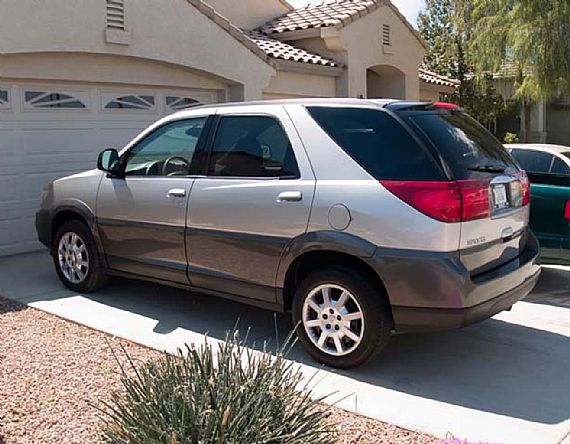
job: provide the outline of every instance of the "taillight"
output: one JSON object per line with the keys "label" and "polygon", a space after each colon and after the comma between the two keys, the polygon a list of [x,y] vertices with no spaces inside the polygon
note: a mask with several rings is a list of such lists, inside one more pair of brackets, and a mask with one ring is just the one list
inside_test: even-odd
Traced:
{"label": "taillight", "polygon": [[457,182],[459,185],[461,191],[462,203],[462,221],[470,221],[490,217],[491,213],[490,198],[490,180],[484,180],[474,179],[472,180],[461,180]]}
{"label": "taillight", "polygon": [[566,220],[570,220],[570,200],[566,202],[564,213],[564,216]]}
{"label": "taillight", "polygon": [[521,183],[522,187],[522,205],[525,206],[529,204],[530,202],[531,197],[530,186],[530,182],[527,175],[525,171],[522,171],[519,175],[519,179]]}
{"label": "taillight", "polygon": [[379,182],[393,194],[417,210],[434,219],[449,223],[474,220],[489,217],[491,212],[489,196],[490,180],[432,181],[401,181],[383,180]]}

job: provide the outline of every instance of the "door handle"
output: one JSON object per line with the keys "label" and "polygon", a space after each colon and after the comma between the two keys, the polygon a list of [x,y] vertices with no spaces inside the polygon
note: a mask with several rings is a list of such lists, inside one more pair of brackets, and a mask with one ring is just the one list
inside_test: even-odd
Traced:
{"label": "door handle", "polygon": [[287,191],[280,193],[277,197],[277,202],[297,202],[301,201],[303,197],[301,192],[295,191]]}
{"label": "door handle", "polygon": [[170,190],[169,190],[167,194],[167,197],[172,197],[181,198],[186,196],[186,191],[185,189],[175,188]]}

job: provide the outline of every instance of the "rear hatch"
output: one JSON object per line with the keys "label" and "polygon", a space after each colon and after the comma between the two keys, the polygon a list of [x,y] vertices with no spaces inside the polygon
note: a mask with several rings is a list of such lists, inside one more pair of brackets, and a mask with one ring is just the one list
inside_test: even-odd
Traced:
{"label": "rear hatch", "polygon": [[450,179],[458,184],[463,205],[463,212],[461,220],[460,252],[461,260],[474,276],[499,266],[519,256],[525,248],[528,239],[529,199],[529,184],[525,173],[520,170],[511,156],[498,140],[485,128],[454,105],[437,103],[417,105],[399,108],[395,106],[395,111],[440,160]]}

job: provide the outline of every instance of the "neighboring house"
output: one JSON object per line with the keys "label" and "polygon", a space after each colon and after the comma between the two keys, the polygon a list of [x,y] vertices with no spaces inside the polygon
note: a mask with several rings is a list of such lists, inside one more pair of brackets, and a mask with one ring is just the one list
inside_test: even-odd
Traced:
{"label": "neighboring house", "polygon": [[[570,97],[561,95],[551,102],[542,101],[533,105],[530,118],[531,139],[529,143],[544,143],[570,146]],[[521,142],[524,141],[525,125],[525,118],[521,109],[520,113],[513,113],[497,120],[495,131],[500,138],[507,132],[518,134]],[[509,100],[513,99],[515,90],[514,86],[517,74],[517,68],[512,64],[505,64],[500,72],[493,75],[498,88],[504,98]]]}
{"label": "neighboring house", "polygon": [[417,72],[425,51],[424,44],[416,31],[388,0],[340,0],[296,10],[283,0],[144,0],[51,0],[40,5],[36,0],[7,0],[2,3],[4,21],[0,31],[0,255],[38,249],[33,223],[42,186],[55,178],[93,167],[98,152],[108,146],[121,147],[146,126],[160,117],[186,107],[213,102],[290,97],[323,97],[334,96],[436,99],[454,85],[449,80],[425,71]]}

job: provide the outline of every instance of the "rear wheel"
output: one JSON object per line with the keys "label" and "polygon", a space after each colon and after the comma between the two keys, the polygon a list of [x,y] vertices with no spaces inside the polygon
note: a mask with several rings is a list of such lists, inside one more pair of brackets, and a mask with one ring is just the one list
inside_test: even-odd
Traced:
{"label": "rear wheel", "polygon": [[75,219],[62,224],[55,236],[52,248],[52,255],[58,276],[65,286],[74,291],[82,293],[92,292],[100,288],[107,280],[105,270],[99,256],[93,236],[85,224]]}
{"label": "rear wheel", "polygon": [[363,273],[354,270],[337,267],[326,267],[313,272],[303,280],[296,292],[293,304],[293,320],[297,327],[298,337],[311,355],[318,360],[333,367],[348,368],[363,364],[379,353],[388,342],[393,323],[390,309],[383,291]]}

